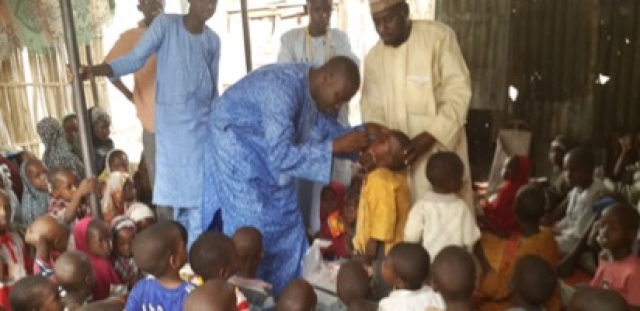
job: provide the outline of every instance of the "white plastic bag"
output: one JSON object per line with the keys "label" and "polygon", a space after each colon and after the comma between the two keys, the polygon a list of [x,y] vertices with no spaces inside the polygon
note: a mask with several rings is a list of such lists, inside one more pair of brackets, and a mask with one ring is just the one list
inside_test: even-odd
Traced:
{"label": "white plastic bag", "polygon": [[303,278],[307,279],[318,273],[322,270],[323,260],[321,249],[329,247],[331,245],[331,241],[320,239],[316,239],[307,251],[304,258],[302,263],[303,273]]}

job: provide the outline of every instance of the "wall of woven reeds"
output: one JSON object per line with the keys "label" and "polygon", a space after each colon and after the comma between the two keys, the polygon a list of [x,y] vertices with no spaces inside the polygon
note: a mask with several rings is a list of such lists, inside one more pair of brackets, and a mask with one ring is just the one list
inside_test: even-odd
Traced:
{"label": "wall of woven reeds", "polygon": [[[36,53],[23,50],[15,50],[10,57],[0,62],[0,146],[4,147],[9,146],[19,147],[40,155],[40,141],[35,128],[38,121],[44,117],[49,116],[60,118],[67,114],[75,112],[73,102],[71,87],[66,75],[67,54],[64,46],[60,46]],[[97,100],[94,99],[90,82],[85,83],[85,89],[87,108],[97,104],[108,110],[108,100],[105,79],[97,79]],[[93,40],[89,48],[93,60],[102,60],[104,56],[101,36]],[[79,50],[82,64],[87,64],[87,51],[83,45]]]}

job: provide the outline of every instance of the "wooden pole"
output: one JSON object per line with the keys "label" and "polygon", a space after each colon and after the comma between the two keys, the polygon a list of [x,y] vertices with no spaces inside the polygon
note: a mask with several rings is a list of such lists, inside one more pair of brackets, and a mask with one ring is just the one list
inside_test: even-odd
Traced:
{"label": "wooden pole", "polygon": [[[74,105],[78,119],[81,144],[86,176],[96,176],[94,169],[93,144],[90,138],[91,133],[83,86],[83,80],[75,78],[72,85]],[[75,30],[72,12],[71,0],[60,0],[60,5],[65,36],[66,49],[68,54],[69,65],[72,73],[76,76],[79,71],[80,64],[77,40]],[[92,194],[89,199],[92,215],[95,218],[102,219],[102,215],[96,195]]]}
{"label": "wooden pole", "polygon": [[246,67],[247,73],[251,71],[253,66],[252,61],[251,46],[250,35],[249,22],[248,11],[247,0],[241,0],[240,5],[241,3],[241,12],[243,31],[244,44],[245,56]]}
{"label": "wooden pole", "polygon": [[[96,79],[93,75],[90,77],[91,91],[92,89],[93,102],[94,106],[99,107],[100,107],[99,100],[98,89],[96,81]],[[93,63],[91,49],[91,45],[87,44],[85,47],[85,51],[87,56],[87,64],[90,68],[94,65]]]}

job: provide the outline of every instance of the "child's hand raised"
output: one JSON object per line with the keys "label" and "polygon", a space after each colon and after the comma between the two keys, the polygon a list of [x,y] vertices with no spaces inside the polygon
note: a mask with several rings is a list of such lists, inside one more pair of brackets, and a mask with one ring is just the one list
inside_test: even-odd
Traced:
{"label": "child's hand raised", "polygon": [[95,177],[91,177],[86,179],[81,182],[79,188],[78,187],[78,192],[81,196],[85,196],[97,192],[98,185],[98,181]]}

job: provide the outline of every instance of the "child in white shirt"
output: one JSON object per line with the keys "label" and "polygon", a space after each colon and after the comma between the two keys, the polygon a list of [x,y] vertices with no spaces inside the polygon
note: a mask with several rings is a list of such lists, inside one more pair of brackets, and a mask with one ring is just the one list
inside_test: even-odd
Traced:
{"label": "child in white shirt", "polygon": [[470,250],[480,237],[480,232],[470,207],[457,194],[462,187],[464,168],[462,161],[454,152],[440,152],[435,154],[429,159],[426,170],[427,178],[431,184],[433,189],[412,206],[404,231],[404,238],[405,242],[421,243],[433,259],[445,246],[454,245],[464,247]]}
{"label": "child in white shirt", "polygon": [[379,306],[379,311],[393,310],[396,311],[423,311],[429,308],[434,308],[437,310],[444,310],[445,306],[442,298],[428,286],[424,285],[429,273],[430,261],[429,255],[426,250],[419,245],[408,243],[399,243],[392,248],[382,263],[382,276],[385,282],[394,289],[388,297],[381,300]]}

